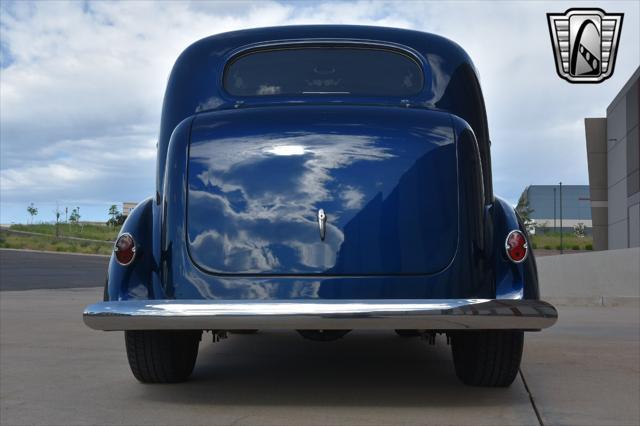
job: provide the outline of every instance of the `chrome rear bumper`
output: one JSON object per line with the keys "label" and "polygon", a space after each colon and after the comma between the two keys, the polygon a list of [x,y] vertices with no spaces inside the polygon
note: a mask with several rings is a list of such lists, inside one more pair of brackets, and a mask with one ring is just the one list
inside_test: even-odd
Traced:
{"label": "chrome rear bumper", "polygon": [[234,329],[422,329],[430,330],[499,329],[537,330],[552,326],[557,321],[557,310],[547,302],[536,300],[486,299],[445,299],[441,300],[304,300],[265,301],[225,300],[175,300],[117,301],[97,303],[86,307],[83,318],[86,325],[96,330],[211,329],[219,330]]}

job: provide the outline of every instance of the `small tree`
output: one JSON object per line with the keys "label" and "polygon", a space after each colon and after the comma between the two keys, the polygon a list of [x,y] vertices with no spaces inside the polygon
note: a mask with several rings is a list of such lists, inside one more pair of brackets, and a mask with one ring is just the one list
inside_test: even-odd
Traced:
{"label": "small tree", "polygon": [[119,218],[121,217],[121,214],[116,205],[115,204],[110,206],[108,214],[109,214],[110,218],[107,223],[111,226],[115,227],[119,222]]}
{"label": "small tree", "polygon": [[69,217],[69,221],[72,223],[77,225],[79,222],[81,216],[80,215],[79,210],[78,208],[74,208],[71,213]]}
{"label": "small tree", "polygon": [[57,238],[59,235],[59,223],[61,214],[60,210],[58,206],[56,206],[56,209],[54,210],[55,218],[56,216],[55,229],[55,234]]}
{"label": "small tree", "polygon": [[531,208],[529,204],[529,200],[526,197],[524,192],[519,198],[518,203],[516,207],[516,211],[521,218],[525,223],[531,220],[530,216],[535,210]]}
{"label": "small tree", "polygon": [[30,203],[30,204],[27,208],[28,213],[30,214],[31,222],[32,224],[34,220],[34,217],[38,214],[38,210],[35,206],[34,203]]}

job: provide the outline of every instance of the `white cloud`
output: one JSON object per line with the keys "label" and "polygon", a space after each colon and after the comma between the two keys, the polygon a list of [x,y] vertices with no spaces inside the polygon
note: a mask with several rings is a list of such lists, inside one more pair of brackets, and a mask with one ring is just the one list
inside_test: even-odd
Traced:
{"label": "white cloud", "polygon": [[[514,202],[525,185],[532,183],[587,183],[583,117],[604,115],[606,107],[640,62],[640,5],[636,2],[606,3],[606,10],[626,13],[615,74],[610,80],[598,85],[570,85],[556,76],[550,45],[545,12],[562,12],[575,3],[542,2],[376,2],[206,2],[45,2],[2,2],[0,21],[1,38],[0,109],[0,195],[2,199],[2,223],[13,219],[11,206],[50,202],[62,199],[108,204],[125,199],[139,199],[152,194],[154,182],[154,150],[165,83],[174,60],[187,45],[207,35],[244,28],[286,24],[315,23],[368,24],[418,29],[449,37],[463,46],[474,60],[481,75],[493,143],[493,162],[496,191]],[[125,176],[135,180],[124,187],[119,179]]]}

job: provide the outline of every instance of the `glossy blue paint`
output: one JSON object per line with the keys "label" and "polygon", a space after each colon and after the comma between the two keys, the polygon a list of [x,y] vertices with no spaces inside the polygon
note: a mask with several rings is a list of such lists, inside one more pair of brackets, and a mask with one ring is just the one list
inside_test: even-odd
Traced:
{"label": "glossy blue paint", "polygon": [[112,254],[108,268],[108,287],[105,292],[105,300],[119,300],[153,298],[160,294],[153,292],[152,284],[154,280],[154,275],[157,276],[158,268],[153,255],[153,224],[152,215],[154,200],[150,196],[134,208],[123,225],[120,234],[127,233],[131,234],[134,238],[136,246],[136,256],[133,262],[127,267],[119,265]]}
{"label": "glossy blue paint", "polygon": [[[439,109],[450,112],[464,119],[470,124],[481,143],[488,144],[485,113],[474,66],[465,51],[456,44],[440,36],[416,31],[388,28],[341,25],[312,25],[265,28],[230,32],[205,38],[191,45],[180,55],[171,73],[165,95],[163,106],[158,148],[159,153],[157,167],[157,193],[162,192],[166,154],[171,134],[179,123],[187,117],[206,111],[251,107],[261,105],[297,105],[314,104],[342,105],[346,104]],[[338,43],[360,43],[387,46],[407,51],[419,61],[425,71],[423,91],[414,96],[405,98],[389,97],[359,97],[334,95],[317,97],[302,96],[292,97],[232,97],[225,92],[222,86],[222,79],[224,67],[228,60],[241,53],[264,46],[316,43],[320,41]]]}
{"label": "glossy blue paint", "polygon": [[[496,264],[496,292],[504,298],[510,298],[539,299],[538,273],[533,250],[529,250],[528,255],[524,262],[517,264],[512,263],[506,256],[505,238],[496,238],[494,248]],[[492,214],[496,237],[508,234],[510,230],[519,229],[526,237],[527,233],[522,222],[512,207],[502,198],[496,197],[495,202],[492,206]]]}
{"label": "glossy blue paint", "polygon": [[[158,153],[156,196],[134,210],[122,229],[140,241],[142,252],[129,270],[112,261],[109,268],[108,296],[109,300],[146,299],[388,299],[539,298],[534,256],[517,265],[507,260],[503,245],[509,230],[523,228],[511,206],[493,195],[488,135],[484,105],[474,66],[462,48],[444,38],[419,32],[386,28],[343,26],[299,26],[241,31],[209,37],[190,46],[178,59],[169,80],[164,103]],[[233,98],[220,87],[225,62],[240,52],[275,44],[320,42],[370,43],[406,50],[418,59],[425,70],[423,91],[408,99],[338,96],[257,97]],[[320,207],[330,216],[326,240],[321,242],[313,216]]]}
{"label": "glossy blue paint", "polygon": [[523,225],[519,220],[513,208],[503,199],[496,197],[490,213],[494,227],[495,240],[494,244],[496,280],[496,293],[507,299],[538,299],[539,295],[536,266],[533,251],[529,250],[528,255],[524,262],[517,264],[510,261],[506,256],[505,243],[506,236],[511,230],[518,229],[527,235]]}
{"label": "glossy blue paint", "polygon": [[[191,258],[202,268],[214,273],[242,274],[333,275],[429,274],[445,269],[455,255],[458,239],[457,163],[454,132],[449,114],[426,110],[344,106],[275,107],[271,106],[213,112],[199,115],[192,124],[188,169],[187,229]],[[317,213],[321,207],[326,213],[326,239],[320,239]]]}

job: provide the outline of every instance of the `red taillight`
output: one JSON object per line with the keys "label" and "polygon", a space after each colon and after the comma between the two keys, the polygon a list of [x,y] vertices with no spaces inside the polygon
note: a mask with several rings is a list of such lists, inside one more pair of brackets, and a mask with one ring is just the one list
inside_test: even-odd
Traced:
{"label": "red taillight", "polygon": [[515,263],[519,263],[525,260],[527,256],[528,252],[528,245],[525,236],[521,231],[517,230],[512,230],[508,235],[506,241],[505,247],[508,258]]}
{"label": "red taillight", "polygon": [[117,262],[122,265],[125,266],[129,265],[135,258],[136,250],[135,242],[132,236],[127,233],[123,233],[125,234],[120,235],[116,241],[114,248],[114,252]]}

